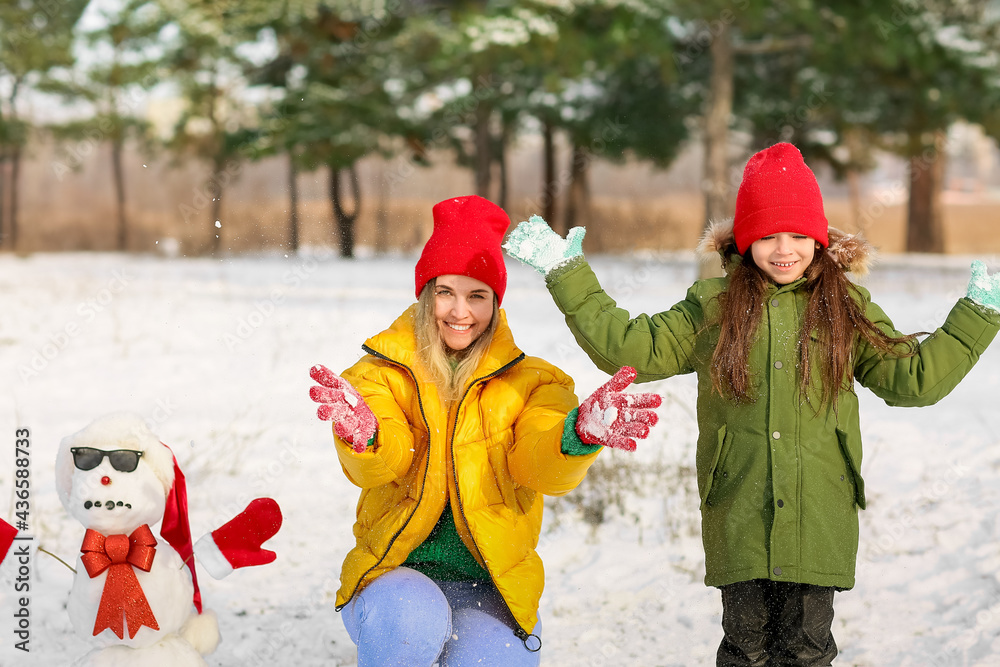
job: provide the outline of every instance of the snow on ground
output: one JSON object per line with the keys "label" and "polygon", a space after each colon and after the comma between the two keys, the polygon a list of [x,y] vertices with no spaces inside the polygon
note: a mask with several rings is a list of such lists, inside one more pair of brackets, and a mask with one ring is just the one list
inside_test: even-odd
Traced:
{"label": "snow on ground", "polygon": [[[349,546],[356,491],[339,471],[328,426],[315,418],[307,369],[317,362],[341,370],[359,358],[362,340],[387,326],[411,301],[414,257],[343,260],[319,252],[301,255],[178,260],[110,254],[58,254],[0,258],[0,516],[13,521],[14,428],[31,429],[31,522],[36,544],[72,563],[84,532],[60,506],[52,484],[57,442],[108,411],[140,412],[173,450],[187,473],[194,538],[220,525],[258,494],[276,497],[286,514],[283,529],[269,544],[280,556],[272,566],[238,571],[219,583],[202,574],[204,600],[219,616],[223,641],[209,665],[354,665],[354,650],[333,607],[340,563]],[[863,512],[857,588],[837,595],[835,633],[842,652],[835,664],[889,667],[1000,665],[1000,410],[1000,348],[994,347],[954,393],[937,406],[920,409],[887,408],[868,392],[861,395],[869,510]],[[666,396],[659,425],[634,455],[608,451],[582,489],[550,504],[540,549],[547,568],[547,588],[542,600],[543,666],[554,667],[613,665],[666,666],[712,665],[721,634],[719,593],[704,586],[694,475],[694,378],[679,377],[645,386]],[[39,552],[32,558],[30,654],[13,650],[16,563],[0,566],[0,665],[67,665],[89,647],[73,633],[64,607],[73,574],[53,558]],[[866,284],[902,331],[931,330],[939,324],[968,281],[968,258],[885,258]],[[506,307],[516,339],[524,351],[549,359],[573,375],[583,396],[607,380],[576,347],[536,273],[511,261]],[[696,272],[691,254],[595,258],[593,263],[607,290],[632,312],[662,310],[681,298]]]}

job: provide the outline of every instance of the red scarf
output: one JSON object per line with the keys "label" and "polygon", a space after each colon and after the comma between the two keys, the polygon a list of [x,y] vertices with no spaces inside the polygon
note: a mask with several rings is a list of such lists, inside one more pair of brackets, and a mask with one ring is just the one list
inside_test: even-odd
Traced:
{"label": "red scarf", "polygon": [[105,536],[91,529],[87,529],[81,548],[82,555],[81,560],[91,579],[108,570],[94,628],[94,637],[108,627],[122,640],[124,635],[123,620],[127,621],[130,640],[144,624],[154,630],[160,629],[133,569],[137,567],[149,573],[155,554],[156,541],[148,526],[144,524],[128,535],[120,534]]}

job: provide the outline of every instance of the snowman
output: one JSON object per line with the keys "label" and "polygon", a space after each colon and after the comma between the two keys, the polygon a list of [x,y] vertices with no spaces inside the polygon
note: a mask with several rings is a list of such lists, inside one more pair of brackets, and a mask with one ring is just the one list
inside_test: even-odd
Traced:
{"label": "snowman", "polygon": [[[93,638],[99,645],[76,664],[95,667],[138,665],[145,667],[182,667],[207,665],[202,657],[214,651],[220,639],[216,616],[202,607],[195,568],[195,557],[214,578],[224,577],[237,568],[273,562],[276,555],[260,546],[278,531],[282,518],[276,502],[268,498],[255,499],[239,516],[192,544],[188,518],[185,480],[172,453],[136,414],[118,413],[101,418],[61,442],[56,461],[57,492],[66,510],[86,528],[67,606],[72,624],[79,634]],[[157,523],[161,524],[159,538],[152,533]]]}

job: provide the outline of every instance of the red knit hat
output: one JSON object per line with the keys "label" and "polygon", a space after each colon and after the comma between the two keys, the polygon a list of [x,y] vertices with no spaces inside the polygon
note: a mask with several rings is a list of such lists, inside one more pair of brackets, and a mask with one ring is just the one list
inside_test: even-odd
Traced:
{"label": "red knit hat", "polygon": [[817,180],[796,147],[788,143],[778,143],[753,155],[747,162],[737,196],[734,224],[735,241],[740,254],[744,254],[753,242],[768,235],[779,233],[805,234],[819,242],[824,247],[828,247],[828,222],[824,214],[822,198]]}
{"label": "red knit hat", "polygon": [[447,274],[462,275],[482,281],[492,288],[501,303],[506,287],[507,275],[501,248],[501,243],[510,223],[510,219],[503,209],[486,199],[474,195],[443,200],[432,208],[434,228],[432,235],[425,245],[415,268],[416,294],[418,298],[422,289],[431,279]]}

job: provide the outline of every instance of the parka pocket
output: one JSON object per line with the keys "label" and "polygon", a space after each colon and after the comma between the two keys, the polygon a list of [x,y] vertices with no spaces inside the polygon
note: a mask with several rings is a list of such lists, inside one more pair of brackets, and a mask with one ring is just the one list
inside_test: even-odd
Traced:
{"label": "parka pocket", "polygon": [[853,445],[851,435],[837,427],[836,433],[841,450],[847,465],[848,471],[851,476],[855,491],[855,501],[858,507],[862,510],[866,508],[866,499],[864,487],[864,482],[860,472],[860,464],[861,458],[860,443],[857,443],[857,450]]}
{"label": "parka pocket", "polygon": [[726,459],[731,441],[731,436],[729,436],[726,425],[724,425],[717,431],[717,442],[715,451],[710,465],[707,474],[706,480],[702,486],[701,499],[701,509],[712,505],[712,493],[718,486],[716,478],[721,472],[722,465]]}

